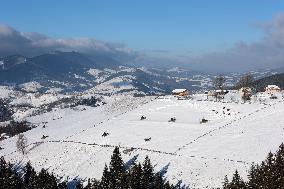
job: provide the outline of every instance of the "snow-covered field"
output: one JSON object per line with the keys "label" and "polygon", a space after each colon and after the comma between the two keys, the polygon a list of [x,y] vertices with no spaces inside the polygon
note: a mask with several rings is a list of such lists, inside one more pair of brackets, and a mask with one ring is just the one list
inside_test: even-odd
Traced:
{"label": "snow-covered field", "polygon": [[[180,181],[191,188],[203,188],[220,187],[225,175],[231,176],[236,168],[243,177],[253,161],[258,163],[264,160],[269,151],[275,151],[284,140],[284,104],[283,97],[279,96],[278,99],[270,99],[264,95],[256,97],[251,103],[231,102],[233,98],[228,95],[227,99],[223,102],[205,101],[203,95],[198,95],[189,100],[178,100],[173,96],[158,97],[144,97],[136,98],[129,96],[118,95],[106,98],[107,104],[96,108],[79,106],[75,109],[56,109],[51,112],[28,118],[30,122],[38,124],[38,127],[25,133],[29,143],[27,155],[23,156],[15,149],[16,137],[1,141],[0,146],[5,149],[0,152],[5,158],[14,162],[24,162],[29,161],[38,169],[45,168],[61,176],[72,178],[77,177],[82,178],[91,177],[100,178],[105,164],[109,162],[114,146],[120,146],[124,162],[131,162],[134,158],[142,162],[147,154],[155,166],[155,170],[166,172],[166,177],[174,183]],[[176,117],[176,122],[168,122],[171,117]],[[210,120],[206,123],[199,123],[203,118]],[[142,115],[146,116],[146,120],[139,120]],[[103,132],[109,133],[107,137],[102,137]],[[47,138],[41,139],[44,134]],[[143,140],[151,138],[148,142]]]}

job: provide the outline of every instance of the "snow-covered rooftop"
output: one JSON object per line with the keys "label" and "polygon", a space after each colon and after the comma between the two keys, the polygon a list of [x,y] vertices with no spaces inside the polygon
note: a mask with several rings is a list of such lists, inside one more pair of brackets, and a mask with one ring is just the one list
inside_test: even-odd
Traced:
{"label": "snow-covered rooftop", "polygon": [[174,93],[179,93],[186,92],[188,90],[186,89],[175,89],[171,92]]}
{"label": "snow-covered rooftop", "polygon": [[275,85],[268,85],[266,88],[266,90],[281,90],[279,86]]}

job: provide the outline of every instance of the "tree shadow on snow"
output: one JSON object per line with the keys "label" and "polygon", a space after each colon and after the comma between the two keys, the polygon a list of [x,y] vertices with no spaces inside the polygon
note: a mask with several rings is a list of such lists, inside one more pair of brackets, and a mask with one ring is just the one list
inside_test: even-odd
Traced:
{"label": "tree shadow on snow", "polygon": [[27,154],[28,153],[33,150],[45,142],[37,142],[32,144],[31,143],[32,146],[27,150]]}
{"label": "tree shadow on snow", "polygon": [[[175,185],[174,183],[175,188],[184,189],[189,189],[191,188],[187,185],[183,184],[182,180],[179,180]],[[167,172],[170,165],[170,162],[163,167],[161,169],[159,172],[163,178]]]}
{"label": "tree shadow on snow", "polygon": [[175,186],[178,188],[183,189],[190,189],[190,187],[189,186],[182,183],[182,180],[179,180]]}
{"label": "tree shadow on snow", "polygon": [[80,178],[78,177],[80,176],[76,176],[71,180],[69,180],[68,179],[69,179],[67,176],[67,189],[76,189],[79,183],[83,181],[85,181]]}
{"label": "tree shadow on snow", "polygon": [[137,159],[139,155],[138,153],[137,155],[136,155],[126,162],[124,166],[125,168],[125,170],[127,170],[134,164]]}
{"label": "tree shadow on snow", "polygon": [[159,172],[161,175],[162,176],[164,176],[167,172],[170,165],[170,163],[169,163],[163,167]]}

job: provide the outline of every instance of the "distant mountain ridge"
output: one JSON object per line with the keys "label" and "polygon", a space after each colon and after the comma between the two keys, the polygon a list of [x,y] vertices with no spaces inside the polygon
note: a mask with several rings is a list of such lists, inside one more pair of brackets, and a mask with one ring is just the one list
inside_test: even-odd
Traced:
{"label": "distant mountain ridge", "polygon": [[275,85],[279,86],[283,91],[284,87],[284,73],[279,73],[281,74],[277,74],[262,78],[257,80],[253,82],[253,87],[258,91],[264,91],[266,86],[269,85]]}
{"label": "distant mountain ridge", "polygon": [[90,58],[80,53],[74,52],[55,52],[37,56],[30,58],[24,56],[18,55],[14,55],[2,58],[2,69],[0,66],[0,83],[22,83],[31,81],[36,80],[42,80],[51,79],[62,80],[62,78],[66,79],[70,73],[80,73],[90,68],[94,67],[98,68],[113,67],[119,67],[120,63],[108,57],[98,56],[98,59],[94,58],[95,57]]}
{"label": "distant mountain ridge", "polygon": [[[33,57],[27,57],[20,55],[14,55],[0,58],[0,85],[11,85],[22,88],[28,88],[32,87],[34,92],[39,90],[43,92],[52,89],[63,92],[70,92],[90,90],[100,94],[109,94],[127,92],[132,92],[142,94],[167,94],[176,88],[188,88],[191,92],[195,91],[206,90],[213,88],[212,82],[217,74],[212,73],[189,70],[176,67],[171,69],[154,69],[143,67],[135,67],[127,65],[112,57],[102,54],[94,54],[91,56],[76,52],[63,52],[57,51]],[[240,73],[223,73],[227,80],[226,85],[232,87],[242,74]],[[252,72],[255,78],[261,78],[277,73],[274,71],[265,70]]]}

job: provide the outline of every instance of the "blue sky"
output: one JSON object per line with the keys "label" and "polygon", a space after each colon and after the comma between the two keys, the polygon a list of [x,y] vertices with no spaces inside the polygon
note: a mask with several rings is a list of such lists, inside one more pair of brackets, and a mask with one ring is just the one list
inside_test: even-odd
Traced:
{"label": "blue sky", "polygon": [[200,53],[219,51],[232,47],[237,41],[254,42],[263,37],[263,33],[259,28],[255,27],[256,24],[268,21],[276,14],[284,10],[284,1],[280,0],[179,0],[92,0],[83,0],[79,1],[71,0],[1,0],[0,23],[8,25],[20,31],[27,32],[37,32],[45,34],[54,38],[77,37],[86,37],[109,42],[123,43],[136,50],[164,50]]}

